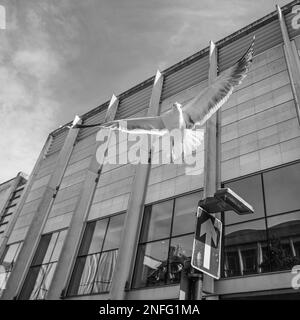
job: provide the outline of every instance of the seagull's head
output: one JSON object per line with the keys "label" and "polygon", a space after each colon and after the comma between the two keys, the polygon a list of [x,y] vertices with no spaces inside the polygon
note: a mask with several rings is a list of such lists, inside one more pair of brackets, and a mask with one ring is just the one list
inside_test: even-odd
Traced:
{"label": "seagull's head", "polygon": [[172,106],[174,109],[181,110],[182,106],[180,103],[176,102],[174,102]]}

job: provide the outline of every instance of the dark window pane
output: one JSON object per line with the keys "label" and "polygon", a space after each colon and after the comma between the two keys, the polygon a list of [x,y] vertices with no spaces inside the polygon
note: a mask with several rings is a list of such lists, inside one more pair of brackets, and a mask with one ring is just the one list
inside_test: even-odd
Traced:
{"label": "dark window pane", "polygon": [[116,249],[119,247],[120,240],[124,223],[125,214],[121,214],[110,218],[110,219],[106,236],[103,248],[103,250],[107,250]]}
{"label": "dark window pane", "polygon": [[235,225],[227,226],[225,228],[225,245],[224,268],[224,273],[225,277],[244,275],[260,272],[264,266],[263,264],[263,259],[262,246],[266,244],[267,237],[266,236],[266,232],[265,219],[259,219],[261,220],[251,221]]}
{"label": "dark window pane", "polygon": [[195,229],[197,206],[200,199],[201,201],[202,193],[197,193],[181,197],[175,200],[175,207],[173,225],[172,235],[174,236],[187,233],[194,232]]}
{"label": "dark window pane", "polygon": [[167,260],[168,256],[169,240],[164,240],[139,246],[136,265],[135,270],[135,274],[133,286],[136,288],[140,287],[161,285],[166,283],[167,269]]}
{"label": "dark window pane", "polygon": [[39,265],[41,265],[47,252],[48,247],[51,240],[52,234],[47,234],[42,236],[39,244],[34,257],[32,264],[32,266]]}
{"label": "dark window pane", "polygon": [[240,262],[239,257],[239,253],[236,247],[233,248],[226,248],[225,253],[225,262],[224,271],[225,277],[240,276],[241,274]]}
{"label": "dark window pane", "polygon": [[95,254],[84,257],[80,257],[77,259],[70,283],[68,294],[71,295],[83,294],[87,294],[91,293],[97,269],[100,254]]}
{"label": "dark window pane", "polygon": [[86,226],[82,241],[80,247],[79,251],[79,255],[83,255],[88,254],[89,248],[91,243],[95,228],[96,224],[96,222],[91,222],[86,225]]}
{"label": "dark window pane", "polygon": [[264,217],[263,193],[262,190],[261,176],[259,175],[254,176],[243,179],[226,184],[225,187],[229,187],[231,189],[249,203],[254,209],[254,214],[243,215],[239,215],[232,211],[228,211],[224,214],[225,220],[225,225],[233,224]]}
{"label": "dark window pane", "polygon": [[264,182],[266,201],[267,214],[270,215],[300,209],[300,199],[299,195],[300,185],[300,163],[293,165],[275,170],[270,171],[263,174],[264,178]]}
{"label": "dark window pane", "polygon": [[101,254],[98,265],[97,271],[93,288],[93,293],[109,292],[107,291],[109,291],[115,266],[118,253],[117,249],[112,251],[106,252],[105,252]]}
{"label": "dark window pane", "polygon": [[172,214],[173,204],[173,200],[171,200],[154,205],[146,208],[143,221],[142,233],[141,242],[145,242],[148,241],[161,239],[170,237],[171,220]]}
{"label": "dark window pane", "polygon": [[256,242],[266,241],[266,231],[265,219],[260,219],[262,220],[251,221],[244,223],[225,227],[225,245],[228,246],[237,245]]}
{"label": "dark window pane", "polygon": [[66,236],[67,232],[67,230],[65,230],[60,232],[54,249],[50,260],[52,262],[58,261],[60,253],[61,253],[62,247],[64,243],[64,240]]}
{"label": "dark window pane", "polygon": [[294,239],[293,242],[295,253],[296,257],[300,259],[300,238],[298,237]]}
{"label": "dark window pane", "polygon": [[80,254],[87,254],[97,253],[101,251],[105,234],[107,228],[108,220],[109,219],[103,219],[96,222],[96,223],[92,237],[90,240],[90,244],[88,248],[87,245],[84,245],[85,249],[87,249],[87,252],[80,252]]}
{"label": "dark window pane", "polygon": [[300,234],[300,211],[292,213],[280,215],[267,218],[267,222],[269,231],[269,234],[270,238],[282,238],[290,236],[296,236]]}
{"label": "dark window pane", "polygon": [[181,270],[183,269],[185,261],[190,260],[192,253],[194,234],[185,236],[181,237],[178,237],[171,239],[169,254],[168,277],[168,281],[171,283],[178,283],[180,280]]}
{"label": "dark window pane", "polygon": [[60,253],[62,245],[62,242],[65,236],[66,231],[62,231],[49,234],[42,236],[38,247],[36,251],[34,259],[28,273],[20,294],[20,299],[35,299],[45,299],[49,289],[54,273],[56,267],[56,263],[49,263],[49,262],[57,259]]}
{"label": "dark window pane", "polygon": [[42,263],[45,264],[45,263],[49,263],[51,261],[51,257],[53,253],[54,249],[56,245],[57,239],[59,235],[59,232],[56,232],[51,234],[51,239],[48,246],[47,250]]}
{"label": "dark window pane", "polygon": [[52,264],[43,265],[39,268],[39,272],[36,280],[35,285],[30,295],[29,299],[32,300],[40,300],[45,299],[48,293],[49,289],[54,273],[56,267],[56,263],[50,263]]}
{"label": "dark window pane", "polygon": [[36,267],[32,267],[30,268],[23,286],[20,294],[19,297],[20,300],[29,300],[30,297],[32,292],[35,287],[36,281],[41,278],[40,267],[40,266]]}
{"label": "dark window pane", "polygon": [[242,271],[243,275],[258,273],[258,253],[256,244],[255,244],[250,246],[248,246],[241,249],[242,265],[243,269]]}
{"label": "dark window pane", "polygon": [[[270,255],[269,264],[272,271],[283,270],[287,270],[291,269],[295,265],[300,264],[300,259],[296,256],[295,258],[292,248],[292,244],[293,238],[297,238],[300,234],[300,212],[295,212],[293,213],[280,215],[278,216],[273,216],[267,219],[269,232],[269,247]],[[296,251],[295,244],[294,245],[295,252]]]}

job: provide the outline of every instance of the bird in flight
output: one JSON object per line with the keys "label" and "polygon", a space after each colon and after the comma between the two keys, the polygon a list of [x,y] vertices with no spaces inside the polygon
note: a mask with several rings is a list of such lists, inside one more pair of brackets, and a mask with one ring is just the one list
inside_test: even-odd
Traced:
{"label": "bird in flight", "polygon": [[234,65],[223,72],[206,88],[197,95],[189,102],[183,106],[175,101],[172,108],[159,116],[134,118],[110,121],[111,122],[87,125],[81,124],[74,124],[71,128],[80,128],[93,127],[97,126],[103,128],[109,128],[113,130],[118,130],[131,133],[143,133],[159,135],[163,135],[175,129],[180,129],[183,133],[182,137],[183,149],[186,152],[193,150],[203,142],[203,138],[196,134],[194,129],[203,126],[206,122],[228,99],[234,90],[242,81],[246,76],[252,61],[255,36],[253,38],[252,43],[245,53]]}

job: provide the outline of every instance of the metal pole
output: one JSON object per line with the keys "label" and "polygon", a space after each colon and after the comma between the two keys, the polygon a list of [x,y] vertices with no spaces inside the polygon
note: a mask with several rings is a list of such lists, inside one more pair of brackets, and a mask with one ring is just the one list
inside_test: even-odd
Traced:
{"label": "metal pole", "polygon": [[[213,197],[217,189],[217,185],[219,182],[220,176],[219,171],[220,173],[219,164],[220,160],[219,151],[219,127],[218,129],[220,112],[219,111],[209,119],[206,123],[205,133],[204,138],[205,142],[204,179],[204,186],[203,199],[209,197]],[[214,289],[214,279],[204,274],[200,274],[195,280],[193,291],[194,300],[201,300],[203,296],[203,289],[206,288],[212,293]],[[217,76],[217,54],[215,44],[210,40],[209,63],[209,73],[208,84],[209,86]]]}

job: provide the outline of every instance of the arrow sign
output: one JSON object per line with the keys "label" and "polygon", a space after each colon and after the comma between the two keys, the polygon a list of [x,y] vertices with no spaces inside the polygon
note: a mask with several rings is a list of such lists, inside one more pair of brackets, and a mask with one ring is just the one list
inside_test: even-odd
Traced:
{"label": "arrow sign", "polygon": [[222,223],[212,215],[206,212],[200,207],[198,207],[197,216],[197,222],[195,236],[193,246],[192,259],[191,263],[193,267],[217,279],[221,278],[220,277],[220,264],[221,242]]}
{"label": "arrow sign", "polygon": [[200,237],[204,235],[205,235],[204,257],[204,261],[203,265],[206,269],[210,269],[210,265],[211,247],[211,241],[213,241],[216,247],[217,241],[217,233],[215,228],[213,224],[211,219],[208,219],[202,224],[200,232]]}

